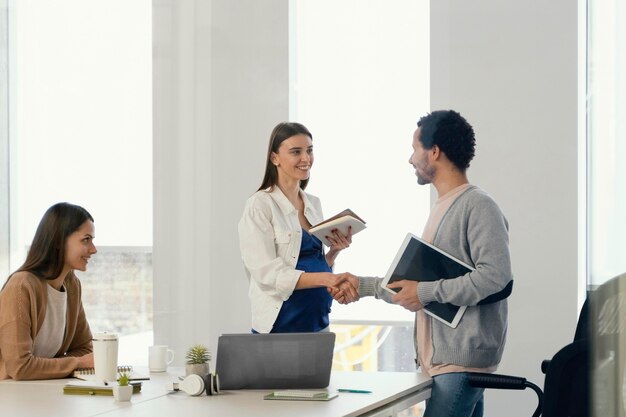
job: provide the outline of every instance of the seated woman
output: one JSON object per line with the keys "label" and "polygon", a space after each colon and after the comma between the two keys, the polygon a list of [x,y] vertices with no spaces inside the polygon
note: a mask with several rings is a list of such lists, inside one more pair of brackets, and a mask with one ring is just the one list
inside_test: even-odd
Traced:
{"label": "seated woman", "polygon": [[333,274],[331,269],[339,252],[351,244],[351,233],[345,236],[335,231],[328,238],[332,245],[326,254],[319,239],[308,232],[311,226],[323,220],[320,201],[317,197],[304,192],[313,162],[312,136],[306,127],[298,123],[279,123],[270,136],[265,175],[259,190],[248,199],[239,226],[240,247],[245,268],[250,280],[249,296],[252,309],[252,331],[261,333],[312,332],[327,330],[332,299],[327,289],[337,286],[348,279],[349,274]]}
{"label": "seated woman", "polygon": [[74,273],[75,269],[85,271],[90,257],[97,252],[93,242],[95,233],[93,218],[84,208],[67,203],[58,203],[47,210],[39,224],[25,262],[19,269],[9,276],[0,293],[0,379],[27,380],[61,378],[69,376],[75,369],[93,367],[92,336],[81,301],[81,285]]}

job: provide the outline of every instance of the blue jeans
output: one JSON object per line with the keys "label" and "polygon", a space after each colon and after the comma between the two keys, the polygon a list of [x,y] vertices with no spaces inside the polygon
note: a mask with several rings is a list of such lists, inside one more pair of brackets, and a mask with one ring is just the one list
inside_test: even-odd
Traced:
{"label": "blue jeans", "polygon": [[468,382],[468,378],[467,373],[448,373],[434,376],[431,395],[430,399],[426,401],[426,406],[424,417],[483,417],[484,404],[483,395],[484,389],[471,387]]}

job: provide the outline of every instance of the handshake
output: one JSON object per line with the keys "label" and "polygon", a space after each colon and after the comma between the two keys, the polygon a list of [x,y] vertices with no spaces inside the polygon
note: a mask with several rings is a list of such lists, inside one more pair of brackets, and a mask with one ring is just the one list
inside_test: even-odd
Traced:
{"label": "handshake", "polygon": [[343,272],[345,273],[330,274],[329,281],[327,288],[332,297],[341,304],[348,304],[355,301],[358,301],[360,297],[358,292],[359,282],[359,278],[356,276],[348,272]]}
{"label": "handshake", "polygon": [[[348,304],[359,300],[359,278],[351,273],[346,272],[337,274],[328,273],[325,285],[333,298],[341,304]],[[422,309],[424,306],[418,296],[418,288],[419,282],[415,280],[400,280],[388,284],[387,287],[396,290],[396,294],[392,296],[390,302],[398,305],[410,311],[415,312]]]}

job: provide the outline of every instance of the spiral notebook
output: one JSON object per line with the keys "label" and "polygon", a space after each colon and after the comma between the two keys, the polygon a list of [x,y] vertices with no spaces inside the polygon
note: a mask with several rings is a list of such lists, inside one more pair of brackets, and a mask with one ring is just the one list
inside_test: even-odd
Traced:
{"label": "spiral notebook", "polygon": [[[129,381],[135,381],[150,380],[150,376],[135,372],[132,366],[118,366],[118,379],[120,373],[125,372],[129,374]],[[95,370],[94,368],[83,368],[75,370],[72,376],[79,379],[87,381],[96,381]]]}

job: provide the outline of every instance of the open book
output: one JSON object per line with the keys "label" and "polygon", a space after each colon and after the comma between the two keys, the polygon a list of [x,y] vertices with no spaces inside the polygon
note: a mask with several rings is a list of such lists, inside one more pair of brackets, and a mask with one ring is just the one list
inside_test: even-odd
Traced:
{"label": "open book", "polygon": [[337,229],[342,234],[347,235],[350,225],[352,228],[352,236],[366,228],[366,222],[357,215],[351,209],[346,209],[336,215],[329,218],[313,226],[308,232],[320,239],[326,246],[331,246],[330,241],[325,237],[332,235],[332,230]]}

